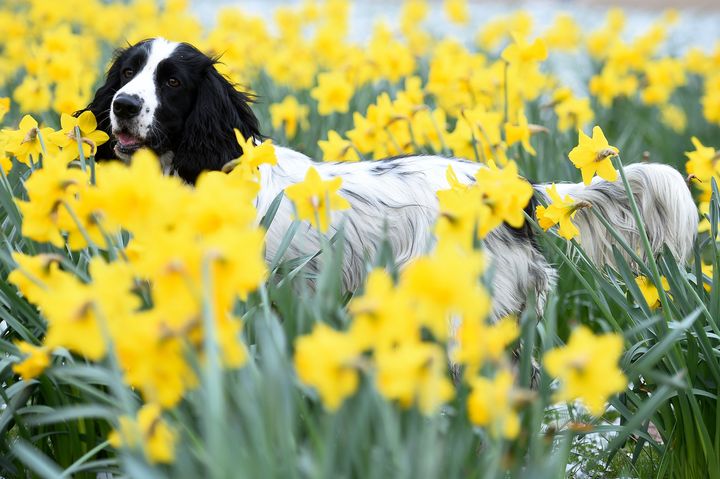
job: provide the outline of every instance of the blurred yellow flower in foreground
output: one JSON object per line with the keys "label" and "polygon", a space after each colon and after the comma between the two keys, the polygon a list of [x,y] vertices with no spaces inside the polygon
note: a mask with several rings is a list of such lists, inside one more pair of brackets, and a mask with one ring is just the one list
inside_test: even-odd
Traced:
{"label": "blurred yellow flower in foreground", "polygon": [[497,437],[503,437],[507,439],[513,439],[518,435],[520,428],[520,419],[514,408],[514,398],[513,377],[510,371],[502,369],[493,378],[477,377],[471,383],[471,392],[468,398],[467,407],[469,418],[472,423],[478,426],[488,427],[491,434]]}
{"label": "blurred yellow flower in foreground", "polygon": [[492,213],[487,220],[478,225],[480,236],[484,237],[493,229],[499,226],[502,222],[506,222],[513,227],[520,228],[525,222],[524,209],[532,197],[533,193],[532,185],[518,174],[517,164],[511,161],[501,168],[492,161],[490,161],[487,168],[480,168],[475,175],[477,187],[482,191],[484,202],[489,206]]}
{"label": "blurred yellow flower in foreground", "polygon": [[440,406],[454,397],[454,389],[452,383],[446,376],[447,361],[443,348],[436,344],[423,342],[414,343],[410,342],[404,342],[395,348],[381,350],[376,353],[377,369],[376,381],[379,392],[385,397],[392,400],[398,400],[401,405],[406,408],[416,404],[421,412],[428,415],[435,413]]}
{"label": "blurred yellow flower in foreground", "polygon": [[414,310],[413,298],[400,289],[396,288],[390,275],[384,269],[373,269],[368,276],[363,294],[354,297],[348,305],[348,310],[353,316],[353,322],[350,331],[363,350],[374,349],[378,350],[392,348],[405,341],[409,341],[415,344],[419,343],[421,338],[421,328]]}
{"label": "blurred yellow flower in foreground", "polygon": [[24,359],[20,362],[13,365],[13,371],[21,376],[23,380],[28,380],[34,378],[44,371],[50,362],[50,353],[49,348],[42,346],[35,346],[22,340],[16,344],[20,352],[25,355]]}
{"label": "blurred yellow flower in foreground", "polygon": [[119,418],[119,428],[110,433],[108,440],[114,448],[126,447],[130,448],[141,447],[149,461],[155,463],[169,463],[173,461],[175,445],[177,438],[177,434],[162,417],[162,409],[155,404],[146,404],[138,411],[137,418],[123,416]]}
{"label": "blurred yellow flower in foreground", "polygon": [[[58,247],[63,247],[67,242],[73,247],[78,247],[84,241],[79,232],[80,225],[69,215],[69,210],[79,204],[77,195],[79,191],[85,189],[89,181],[88,175],[79,169],[67,169],[65,163],[51,157],[45,159],[43,167],[33,172],[24,184],[28,197],[28,201],[17,200],[16,203],[23,216],[22,234],[39,242],[48,242]],[[66,233],[70,236],[66,238],[61,233]]]}
{"label": "blurred yellow flower in foreground", "polygon": [[614,333],[610,334],[594,335],[586,326],[580,326],[573,331],[567,345],[548,351],[544,356],[544,365],[549,374],[560,380],[560,387],[555,396],[555,401],[572,401],[580,399],[594,416],[599,416],[605,411],[605,404],[609,396],[623,391],[627,385],[627,379],[617,365],[623,350],[622,336]]}
{"label": "blurred yellow flower in foreground", "polygon": [[[463,317],[485,317],[490,310],[490,297],[479,281],[480,275],[484,270],[485,262],[484,257],[479,251],[465,250],[455,244],[439,243],[437,248],[431,255],[417,258],[403,271],[399,287],[414,299],[421,324],[425,325],[436,337],[442,340],[447,339],[449,330],[449,317],[454,314]],[[443,282],[437,279],[443,277]]]}
{"label": "blurred yellow flower in foreground", "polygon": [[515,317],[509,316],[501,319],[493,324],[488,324],[485,320],[472,317],[464,319],[457,333],[458,348],[453,352],[453,361],[467,365],[466,374],[474,376],[487,361],[497,362],[505,353],[505,349],[517,339],[520,331]]}
{"label": "blurred yellow flower in foreground", "polygon": [[331,411],[337,410],[345,398],[353,394],[359,385],[359,377],[356,364],[359,354],[358,348],[351,335],[337,331],[322,323],[317,323],[310,334],[299,337],[295,342],[295,351],[294,362],[298,376],[302,382],[316,388],[326,408]]}
{"label": "blurred yellow flower in foreground", "polygon": [[447,180],[450,188],[446,190],[441,190],[437,192],[439,207],[439,214],[435,226],[435,233],[439,241],[444,243],[450,241],[462,246],[470,251],[473,247],[473,243],[479,234],[478,226],[487,223],[486,219],[491,213],[490,207],[483,202],[483,194],[481,189],[475,185],[465,185],[459,181],[453,169],[449,166],[446,173]]}

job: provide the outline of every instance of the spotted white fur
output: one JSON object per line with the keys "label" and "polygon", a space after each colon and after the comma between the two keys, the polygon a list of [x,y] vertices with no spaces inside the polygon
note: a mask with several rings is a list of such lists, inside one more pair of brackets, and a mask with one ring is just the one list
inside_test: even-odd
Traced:
{"label": "spotted white fur", "polygon": [[[153,124],[156,111],[160,103],[155,81],[156,73],[159,63],[170,57],[177,47],[178,43],[169,41],[162,38],[156,38],[151,43],[149,55],[142,69],[126,84],[116,92],[113,98],[113,102],[120,94],[124,94],[138,97],[142,103],[142,108],[137,117],[133,119],[133,129],[131,133],[140,139],[145,139]],[[120,126],[115,113],[112,109],[110,117],[113,130],[117,130]]]}
{"label": "spotted white fur", "polygon": [[[472,162],[435,156],[414,156],[377,162],[341,163],[316,163],[303,154],[277,146],[278,165],[261,165],[261,188],[256,202],[259,218],[263,216],[276,196],[289,185],[302,181],[309,167],[314,166],[324,178],[341,177],[343,181],[341,193],[351,204],[351,209],[332,213],[330,235],[344,227],[345,245],[342,279],[344,288],[351,291],[358,287],[366,273],[367,258],[373,258],[382,240],[387,237],[399,268],[433,247],[432,230],[438,211],[437,191],[448,188],[445,171],[451,165],[462,182],[471,182],[480,165]],[[642,213],[654,251],[659,252],[665,243],[680,261],[688,259],[697,227],[696,209],[681,175],[669,166],[653,164],[638,164],[626,167],[626,172]],[[484,243],[491,262],[490,271],[494,302],[493,317],[523,311],[529,292],[535,293],[539,313],[556,277],[556,271],[529,240],[513,235],[510,229],[504,226],[492,232]],[[576,200],[589,202],[633,245],[638,245],[638,236],[622,183],[599,180],[587,187],[582,184],[561,184],[557,187],[562,194],[568,193]],[[580,210],[575,218],[581,233],[581,242],[592,259],[600,264],[613,262],[612,238],[598,219],[588,211]],[[266,258],[272,261],[294,218],[292,202],[284,198],[267,233],[266,240]],[[289,258],[312,254],[319,250],[321,242],[318,232],[305,222],[297,232],[285,254]],[[535,190],[544,195],[548,185],[538,185]],[[315,270],[322,267],[318,260],[308,266]]]}

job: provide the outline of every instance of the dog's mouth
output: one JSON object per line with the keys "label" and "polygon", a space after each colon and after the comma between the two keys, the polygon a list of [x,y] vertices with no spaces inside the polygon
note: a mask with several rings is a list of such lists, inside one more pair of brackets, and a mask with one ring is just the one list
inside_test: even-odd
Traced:
{"label": "dog's mouth", "polygon": [[125,131],[120,131],[118,132],[114,132],[114,136],[116,140],[116,143],[114,148],[119,157],[123,159],[127,159],[144,145],[144,140],[133,135]]}

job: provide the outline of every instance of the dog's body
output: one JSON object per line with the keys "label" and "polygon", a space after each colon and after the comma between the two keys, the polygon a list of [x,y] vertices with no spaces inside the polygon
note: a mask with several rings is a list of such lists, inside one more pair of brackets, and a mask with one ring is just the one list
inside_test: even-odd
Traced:
{"label": "dog's body", "polygon": [[[340,192],[351,204],[351,209],[333,213],[330,236],[342,225],[345,239],[343,286],[351,292],[360,285],[366,270],[367,259],[372,259],[384,238],[390,242],[397,266],[402,267],[415,257],[430,250],[433,243],[432,229],[438,214],[437,191],[449,188],[445,172],[450,165],[462,182],[471,183],[481,164],[464,160],[432,156],[412,156],[360,163],[318,163],[299,153],[286,148],[276,148],[278,165],[261,165],[261,186],[256,205],[261,218],[277,195],[287,186],[302,181],[309,167],[314,166],[324,178],[341,177],[343,181]],[[689,256],[698,222],[695,208],[682,176],[670,166],[655,164],[640,164],[626,167],[626,173],[645,223],[655,254],[666,244],[677,258],[684,260]],[[492,266],[493,317],[523,311],[529,292],[535,294],[539,312],[555,279],[555,272],[538,248],[530,228],[515,229],[503,224],[488,235],[484,244]],[[599,179],[590,185],[563,183],[557,185],[559,191],[579,201],[588,201],[639,253],[642,249],[624,187],[620,181],[612,183]],[[613,263],[612,238],[602,223],[588,211],[578,211],[574,221],[579,228],[582,243],[591,260],[600,264]],[[266,235],[267,258],[272,259],[294,217],[292,203],[284,198]],[[285,255],[299,257],[319,251],[321,242],[320,234],[308,224],[303,224]],[[535,185],[536,194],[544,196],[547,185]]]}
{"label": "dog's body", "polygon": [[[99,126],[115,137],[114,150],[108,144],[97,156],[127,158],[142,145],[151,148],[163,159],[166,168],[192,184],[202,170],[217,170],[241,154],[232,128],[238,128],[245,138],[261,138],[257,121],[249,106],[249,99],[216,71],[214,61],[188,45],[157,39],[142,42],[119,53],[110,69],[107,80],[88,107],[97,116]],[[314,166],[324,178],[342,177],[341,194],[352,204],[349,210],[333,213],[330,235],[342,226],[346,242],[342,275],[344,288],[351,291],[360,285],[366,272],[367,260],[373,258],[383,239],[387,238],[399,267],[433,247],[432,228],[438,213],[437,191],[448,188],[445,171],[451,165],[461,182],[473,182],[476,171],[484,166],[470,161],[432,156],[413,156],[360,163],[318,163],[293,150],[277,146],[278,165],[260,165],[261,187],[256,202],[259,219],[266,213],[273,200],[285,187],[303,180],[309,167]],[[665,243],[680,261],[689,256],[697,225],[697,212],[681,174],[666,165],[632,165],[625,169],[656,254]],[[485,245],[493,268],[494,317],[523,310],[529,293],[536,295],[539,311],[556,275],[538,248],[530,228],[514,229],[504,224],[488,235]],[[581,184],[558,184],[561,194],[569,194],[576,200],[589,202],[640,252],[637,230],[621,183],[599,180],[587,187]],[[581,232],[581,240],[591,259],[599,263],[613,262],[612,239],[598,219],[583,210],[574,218]],[[273,259],[295,215],[290,201],[284,198],[266,235],[267,259]],[[284,255],[295,258],[319,251],[321,240],[318,232],[306,224],[301,227]],[[536,194],[545,195],[546,185],[536,185]],[[311,263],[308,268],[318,268],[318,263]]]}

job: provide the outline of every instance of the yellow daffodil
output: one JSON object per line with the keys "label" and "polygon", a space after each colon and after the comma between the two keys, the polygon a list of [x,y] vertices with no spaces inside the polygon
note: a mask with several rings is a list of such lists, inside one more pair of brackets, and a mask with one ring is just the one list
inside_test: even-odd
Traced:
{"label": "yellow daffodil", "polygon": [[720,157],[720,153],[715,151],[714,147],[704,146],[697,137],[692,136],[691,141],[696,150],[684,153],[688,159],[685,165],[687,173],[693,175],[703,182],[709,182],[713,175],[719,172],[717,168]]}
{"label": "yellow daffodil", "polygon": [[299,379],[304,383],[316,389],[326,408],[331,411],[337,410],[345,399],[356,391],[360,382],[356,364],[359,354],[358,347],[350,335],[336,331],[322,323],[318,323],[310,334],[298,338],[295,343],[295,350],[294,363]]}
{"label": "yellow daffodil", "polygon": [[311,96],[318,101],[318,112],[322,115],[329,115],[334,112],[345,113],[349,110],[349,104],[354,92],[353,87],[342,72],[329,72],[318,75],[318,85],[311,90]]}
{"label": "yellow daffodil", "polygon": [[281,102],[270,105],[270,112],[273,128],[278,129],[284,129],[287,138],[294,138],[298,130],[298,126],[303,129],[309,128],[307,119],[309,112],[309,107],[306,105],[301,105],[295,96],[288,95]]}
{"label": "yellow daffodil", "polygon": [[600,74],[591,78],[589,85],[589,92],[599,99],[600,104],[607,108],[611,106],[614,99],[619,97],[632,95],[638,89],[638,78],[631,73],[620,71],[612,65],[608,64],[602,70]]}
{"label": "yellow daffodil", "polygon": [[47,368],[50,363],[50,358],[49,349],[45,346],[35,346],[27,342],[21,341],[16,344],[20,352],[25,355],[24,359],[20,362],[13,365],[13,371],[21,376],[25,380],[33,379],[39,375]]}
{"label": "yellow daffodil", "polygon": [[472,249],[479,225],[489,223],[488,217],[492,214],[489,206],[484,203],[482,190],[478,187],[461,184],[451,166],[446,173],[450,189],[437,191],[439,206],[439,213],[435,228],[435,232],[439,241],[443,243],[452,242],[462,246],[468,250]]}
{"label": "yellow daffodil", "polygon": [[415,404],[422,413],[427,415],[434,414],[440,406],[454,397],[454,388],[446,373],[447,367],[447,360],[442,349],[438,345],[430,343],[405,341],[396,347],[381,350],[376,353],[377,373],[376,382],[378,390],[385,398],[392,400],[397,400],[403,407],[407,408]]}
{"label": "yellow daffodil", "polygon": [[618,334],[594,335],[586,326],[580,326],[573,331],[567,345],[548,351],[544,356],[544,365],[550,375],[560,380],[560,388],[555,396],[555,401],[572,401],[580,399],[594,416],[601,416],[605,409],[605,404],[610,396],[623,391],[627,385],[627,379],[618,366],[618,362],[623,350],[622,336]]}
{"label": "yellow daffodil", "polygon": [[488,324],[484,320],[475,318],[466,318],[459,327],[457,336],[458,346],[453,353],[453,361],[463,364],[467,367],[466,374],[474,376],[487,361],[497,362],[502,356],[506,348],[516,340],[519,334],[519,326],[515,317],[505,317],[493,324]]}
{"label": "yellow daffodil", "polygon": [[471,381],[471,392],[467,400],[467,410],[470,421],[477,426],[487,427],[493,436],[514,439],[520,431],[520,421],[514,405],[515,401],[515,393],[513,385],[513,376],[508,370],[502,369],[493,378],[477,377]]}
{"label": "yellow daffodil", "polygon": [[479,225],[480,237],[485,237],[487,233],[505,221],[512,226],[518,228],[524,224],[525,220],[524,210],[533,195],[533,189],[529,182],[518,175],[517,165],[511,161],[502,168],[496,166],[494,162],[490,162],[487,168],[480,168],[476,174],[476,182],[483,194],[484,201],[490,208],[492,213],[487,220]]}
{"label": "yellow daffodil", "polygon": [[501,56],[508,63],[523,67],[545,60],[548,54],[545,42],[539,38],[530,43],[522,37],[513,33],[513,42],[504,49]]}
{"label": "yellow daffodil", "polygon": [[429,6],[426,0],[408,0],[403,3],[400,15],[400,22],[403,33],[416,28],[416,25],[424,21],[428,14],[429,10]]}
{"label": "yellow daffodil", "polygon": [[335,130],[330,130],[328,133],[328,140],[319,140],[318,145],[323,153],[323,161],[347,161],[351,162],[360,160],[359,156],[357,152],[350,141],[343,139]]}
{"label": "yellow daffodil", "polygon": [[561,131],[576,130],[580,130],[593,120],[595,116],[590,103],[590,99],[584,98],[570,97],[557,103],[554,108],[558,119],[558,129]]}
{"label": "yellow daffodil", "polygon": [[701,103],[703,107],[703,114],[708,122],[715,124],[720,125],[720,74],[715,74],[714,76],[710,76],[706,81],[705,88],[705,92],[701,99]]}
{"label": "yellow daffodil", "polygon": [[10,157],[6,152],[6,146],[9,140],[10,130],[1,129],[0,132],[0,167],[6,175],[11,169],[13,165],[12,159]]}
{"label": "yellow daffodil", "polygon": [[569,154],[570,161],[581,171],[583,180],[586,185],[589,185],[596,174],[607,181],[616,181],[618,176],[617,172],[610,159],[618,155],[619,151],[616,147],[610,146],[601,129],[598,125],[593,128],[593,135],[591,138],[579,129],[579,143]]}
{"label": "yellow daffodil", "polygon": [[673,104],[665,104],[660,107],[661,119],[663,123],[675,132],[680,134],[686,131],[687,125],[687,116],[684,111],[684,110]]}
{"label": "yellow daffodil", "polygon": [[[490,297],[478,280],[484,268],[484,258],[478,251],[466,251],[454,244],[439,244],[432,255],[418,258],[408,265],[401,276],[399,287],[407,294],[415,298],[419,321],[440,339],[447,339],[449,318],[454,315],[465,317],[484,317],[490,312]],[[445,281],[436,281],[442,277]]]}
{"label": "yellow daffodil", "polygon": [[675,89],[684,84],[686,80],[684,71],[679,60],[668,58],[665,58],[649,62],[644,68],[646,77],[645,81],[645,85],[641,93],[641,98],[646,104],[657,105],[661,105],[666,103]]}
{"label": "yellow daffodil", "polygon": [[[80,227],[71,216],[68,208],[73,208],[79,204],[78,193],[86,188],[89,181],[89,175],[77,169],[67,169],[64,162],[47,160],[43,168],[35,171],[24,184],[30,201],[17,201],[18,208],[23,216],[22,232],[24,236],[39,242],[49,242],[59,247],[63,247],[67,243],[62,233],[69,233],[72,238],[67,238],[73,247],[87,246],[74,243],[74,238],[79,232]],[[83,218],[78,219],[83,222]]]}
{"label": "yellow daffodil", "polygon": [[324,182],[315,168],[310,167],[303,182],[289,186],[284,190],[287,197],[292,200],[295,206],[298,219],[308,221],[321,232],[327,232],[332,211],[346,210],[351,206],[347,200],[338,194],[342,184],[342,180],[339,176]]}
{"label": "yellow daffodil", "polygon": [[5,150],[12,154],[20,161],[29,165],[31,161],[38,162],[40,155],[47,156],[53,156],[59,151],[58,147],[48,140],[53,131],[51,128],[39,128],[38,123],[31,115],[25,115],[20,122],[18,130],[6,132],[8,136]]}
{"label": "yellow daffodil", "polygon": [[580,233],[576,226],[572,222],[572,220],[580,208],[588,205],[576,203],[567,193],[563,199],[557,190],[557,186],[554,184],[546,190],[552,202],[546,207],[539,205],[536,209],[536,215],[540,226],[547,231],[551,226],[559,225],[558,234],[562,237],[568,240],[578,237]]}
{"label": "yellow daffodil", "polygon": [[51,102],[51,93],[48,84],[40,78],[31,75],[27,75],[15,89],[12,97],[15,103],[17,103],[20,111],[37,113],[45,111],[49,109]]}
{"label": "yellow daffodil", "polygon": [[552,25],[544,32],[543,37],[547,45],[552,49],[570,51],[575,50],[581,45],[582,41],[583,33],[581,28],[572,16],[568,14],[561,13],[556,15]]}
{"label": "yellow daffodil", "polygon": [[445,144],[447,119],[446,113],[441,109],[430,110],[425,109],[416,112],[412,115],[410,125],[414,139],[419,145],[428,148],[432,151],[442,151]]}
{"label": "yellow daffodil", "polygon": [[378,350],[392,348],[405,341],[420,341],[421,326],[415,313],[412,297],[394,286],[392,279],[386,271],[375,268],[368,276],[363,295],[354,297],[347,307],[354,318],[350,333],[364,350],[373,348]]}
{"label": "yellow daffodil", "polygon": [[708,277],[710,282],[705,278],[703,278],[703,286],[706,291],[709,292],[711,291],[714,285],[713,284],[714,273],[713,270],[714,268],[712,264],[702,263],[701,267],[703,275]]}
{"label": "yellow daffodil", "polygon": [[109,140],[109,136],[104,132],[97,129],[97,123],[93,113],[88,110],[82,113],[76,118],[65,113],[61,114],[61,130],[53,133],[48,137],[49,141],[63,149],[58,158],[67,163],[79,157],[79,153],[78,142],[75,129],[79,128],[80,140],[85,158],[94,156],[98,146],[103,144]]}
{"label": "yellow daffodil", "polygon": [[169,463],[173,461],[175,452],[175,445],[177,441],[177,433],[162,417],[162,411],[157,404],[146,404],[139,410],[136,418],[125,416],[119,417],[119,428],[110,433],[108,440],[113,447],[118,448],[124,447],[129,448],[140,447],[150,462],[155,463]]}
{"label": "yellow daffodil", "polygon": [[[660,297],[658,289],[650,278],[640,275],[635,278],[635,281],[643,297],[650,308],[654,309],[660,306]],[[665,291],[669,291],[669,285],[665,276],[661,277],[662,286]]]}
{"label": "yellow daffodil", "polygon": [[455,24],[462,25],[466,24],[469,20],[469,10],[467,0],[444,0],[443,8],[449,20]]}
{"label": "yellow daffodil", "polygon": [[245,139],[239,130],[235,129],[236,138],[242,149],[242,153],[240,157],[232,162],[233,164],[240,163],[247,165],[248,168],[257,169],[260,165],[265,164],[275,165],[277,162],[277,158],[274,147],[271,140],[265,140],[258,145],[253,137]]}
{"label": "yellow daffodil", "polygon": [[415,71],[416,67],[415,59],[411,50],[406,44],[391,38],[386,39],[374,38],[370,41],[369,53],[376,68],[376,74],[378,79],[383,78],[395,83],[410,75]]}
{"label": "yellow daffodil", "polygon": [[3,122],[2,121],[5,116],[10,110],[10,98],[7,97],[3,98],[0,97],[0,122]]}
{"label": "yellow daffodil", "polygon": [[530,143],[531,130],[527,118],[522,110],[519,111],[517,116],[518,120],[516,124],[510,123],[509,122],[505,124],[506,139],[508,146],[512,145],[518,142],[521,142],[524,149],[534,157],[537,153]]}

